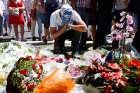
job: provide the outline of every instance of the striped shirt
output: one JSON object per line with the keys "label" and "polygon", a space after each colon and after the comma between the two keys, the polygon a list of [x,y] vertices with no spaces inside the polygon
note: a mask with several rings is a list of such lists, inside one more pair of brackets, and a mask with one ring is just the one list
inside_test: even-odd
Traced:
{"label": "striped shirt", "polygon": [[76,4],[77,7],[90,8],[90,6],[91,0],[75,0],[77,1],[76,3],[77,5]]}

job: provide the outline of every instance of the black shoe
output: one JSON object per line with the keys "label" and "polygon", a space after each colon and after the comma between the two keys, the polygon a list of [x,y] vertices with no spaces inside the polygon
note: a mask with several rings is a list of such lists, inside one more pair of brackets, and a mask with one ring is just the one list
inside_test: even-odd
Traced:
{"label": "black shoe", "polygon": [[23,42],[24,42],[28,41],[25,39],[20,40]]}
{"label": "black shoe", "polygon": [[42,40],[40,36],[38,39],[40,42]]}
{"label": "black shoe", "polygon": [[47,40],[45,36],[43,36],[42,39],[45,44],[47,44]]}
{"label": "black shoe", "polygon": [[32,41],[36,41],[36,37],[32,37]]}
{"label": "black shoe", "polygon": [[4,34],[2,35],[4,36],[8,36],[8,34],[6,33]]}

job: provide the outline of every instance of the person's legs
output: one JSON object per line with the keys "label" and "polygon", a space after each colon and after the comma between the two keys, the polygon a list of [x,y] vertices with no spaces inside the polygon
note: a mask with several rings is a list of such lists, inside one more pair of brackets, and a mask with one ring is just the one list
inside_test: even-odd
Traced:
{"label": "person's legs", "polygon": [[43,38],[42,38],[44,43],[47,43],[49,35],[49,29],[50,19],[50,15],[48,14],[44,14],[44,34]]}
{"label": "person's legs", "polygon": [[83,35],[79,32],[74,30],[71,30],[71,37],[70,38],[72,42],[72,55],[73,55],[77,52],[78,54],[81,50],[80,49],[80,45],[79,45],[81,41],[81,35]]}
{"label": "person's legs", "polygon": [[[78,7],[77,10],[77,11],[80,15],[82,19],[83,19],[86,24],[87,25],[88,25],[89,13],[89,9],[87,8]],[[87,36],[87,32],[82,32],[80,46],[80,51],[82,51],[87,49],[86,46]]]}
{"label": "person's legs", "polygon": [[20,24],[20,29],[21,37],[21,41],[25,40],[24,39],[24,24]]}
{"label": "person's legs", "polygon": [[17,42],[19,40],[19,36],[18,29],[18,24],[13,24],[13,26],[16,38]]}
{"label": "person's legs", "polygon": [[42,15],[43,14],[39,13],[37,15],[37,19],[38,29],[38,33],[40,39],[42,35],[42,20],[41,19]]}
{"label": "person's legs", "polygon": [[3,18],[4,17],[0,16],[0,37],[3,33]]}
{"label": "person's legs", "polygon": [[59,54],[57,53],[61,54],[65,54],[66,53],[65,46],[65,40],[70,38],[71,34],[71,31],[67,31],[67,32],[63,34],[59,37],[56,39],[55,38],[54,47],[54,53],[56,53]]}
{"label": "person's legs", "polygon": [[3,28],[1,22],[0,25],[0,37],[3,33],[3,29],[1,28]]}
{"label": "person's legs", "polygon": [[4,34],[2,35],[7,36],[8,36],[7,31],[7,15],[4,15],[3,18],[3,26]]}
{"label": "person's legs", "polygon": [[95,42],[96,34],[96,25],[92,25],[92,32],[93,44]]}
{"label": "person's legs", "polygon": [[52,10],[48,9],[44,15],[44,27],[45,25],[44,30],[44,35],[42,39],[43,39],[44,43],[48,43],[47,42],[50,38],[49,26],[50,24],[50,17],[53,11],[55,11],[52,7]]}
{"label": "person's legs", "polygon": [[49,28],[48,25],[44,25],[44,36],[42,38],[44,43],[47,43],[48,39],[49,32]]}
{"label": "person's legs", "polygon": [[138,28],[136,33],[135,34],[132,44],[137,50],[140,54],[140,43],[139,42],[140,38],[139,40],[140,34],[140,15],[139,13],[137,17],[138,21],[137,20],[138,24]]}
{"label": "person's legs", "polygon": [[110,34],[111,30],[112,15],[111,11],[107,10],[102,9],[104,10],[100,10],[98,11],[97,20],[97,28],[95,42],[93,48],[94,49],[95,49],[105,44],[106,42],[106,35],[109,34]]}
{"label": "person's legs", "polygon": [[64,45],[65,42],[65,37],[63,36],[58,37],[60,38],[55,39],[54,46],[54,53],[57,54],[64,54],[65,50],[64,52],[65,48],[64,49],[65,45],[64,47],[65,43]]}
{"label": "person's legs", "polygon": [[31,28],[32,36],[32,40],[35,41],[36,40],[35,33],[36,21],[35,19],[32,19],[31,24],[32,25]]}

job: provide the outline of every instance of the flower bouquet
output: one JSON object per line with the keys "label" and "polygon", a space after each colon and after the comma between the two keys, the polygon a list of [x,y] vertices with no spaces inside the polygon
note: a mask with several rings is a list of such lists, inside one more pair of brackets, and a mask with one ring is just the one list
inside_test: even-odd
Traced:
{"label": "flower bouquet", "polygon": [[25,58],[21,58],[16,62],[15,67],[10,73],[7,79],[7,93],[32,93],[32,92],[38,83],[39,83],[43,76],[43,68],[41,64],[37,64],[35,60],[31,59],[33,58],[29,56]]}

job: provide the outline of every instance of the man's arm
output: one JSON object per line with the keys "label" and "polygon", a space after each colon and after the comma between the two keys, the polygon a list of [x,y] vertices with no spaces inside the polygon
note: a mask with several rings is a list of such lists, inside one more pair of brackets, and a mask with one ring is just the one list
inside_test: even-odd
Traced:
{"label": "man's arm", "polygon": [[75,11],[73,11],[73,17],[72,15],[73,24],[69,24],[68,27],[71,29],[81,32],[86,32],[87,30],[87,26],[83,20],[81,18],[79,14]]}
{"label": "man's arm", "polygon": [[70,24],[69,23],[68,28],[81,32],[86,32],[87,31],[87,27],[83,20],[80,20],[82,21],[76,24]]}
{"label": "man's arm", "polygon": [[60,36],[66,31],[67,27],[65,24],[58,32],[56,28],[57,27],[50,27],[50,31],[54,39],[58,38]]}

